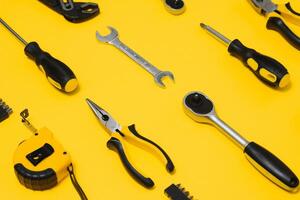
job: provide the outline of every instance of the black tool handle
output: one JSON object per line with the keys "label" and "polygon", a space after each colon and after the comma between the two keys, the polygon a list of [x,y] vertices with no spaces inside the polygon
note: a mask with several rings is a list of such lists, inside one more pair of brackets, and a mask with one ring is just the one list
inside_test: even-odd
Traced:
{"label": "black tool handle", "polygon": [[136,137],[144,141],[149,143],[154,146],[163,154],[167,161],[166,168],[169,172],[173,172],[175,169],[175,167],[171,159],[168,155],[159,145],[143,136],[138,133],[135,127],[135,125],[130,125],[128,128]]}
{"label": "black tool handle", "polygon": [[279,33],[294,47],[299,50],[300,50],[300,40],[299,36],[296,35],[286,24],[281,18],[277,17],[270,17],[268,20],[267,25],[267,29],[272,30],[273,30]]}
{"label": "black tool handle", "polygon": [[247,156],[248,160],[263,174],[272,181],[288,191],[294,191],[299,185],[299,180],[295,174],[278,158],[270,152],[264,148],[257,144],[251,141],[245,149],[244,152]]}
{"label": "black tool handle", "polygon": [[72,7],[68,9],[63,8],[61,3],[60,0],[38,0],[53,10],[60,14],[64,16],[66,20],[67,20],[74,23],[80,23],[95,17],[96,16],[100,13],[100,9],[98,5],[99,4],[87,2],[72,2],[72,5],[65,3],[63,4],[66,4],[66,7]]}
{"label": "black tool handle", "polygon": [[228,50],[230,54],[242,61],[259,79],[270,86],[277,88],[278,87],[282,88],[287,86],[289,82],[289,74],[287,69],[280,63],[274,59],[270,57],[261,54],[256,51],[245,46],[238,40],[236,39],[229,45]]}
{"label": "black tool handle", "polygon": [[141,174],[132,166],[127,157],[124,150],[122,143],[116,138],[112,137],[107,143],[107,147],[112,150],[116,150],[120,157],[122,162],[127,170],[133,178],[147,188],[151,188],[154,187],[154,183],[151,178],[147,178],[145,177]]}
{"label": "black tool handle", "polygon": [[30,42],[25,48],[25,52],[28,57],[34,60],[41,70],[46,76],[49,82],[54,86],[60,90],[66,92],[72,92],[77,88],[78,84],[77,80],[75,75],[69,67],[65,64],[53,57],[48,53],[43,51],[36,42]]}

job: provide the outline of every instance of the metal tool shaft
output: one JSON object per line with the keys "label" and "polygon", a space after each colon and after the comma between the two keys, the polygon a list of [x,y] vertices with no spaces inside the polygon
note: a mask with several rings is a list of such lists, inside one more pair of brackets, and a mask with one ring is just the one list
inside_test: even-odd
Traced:
{"label": "metal tool shaft", "polygon": [[232,42],[232,41],[217,31],[211,27],[207,25],[206,25],[203,23],[200,24],[201,27],[209,32],[222,41],[228,45]]}
{"label": "metal tool shaft", "polygon": [[209,118],[214,124],[218,128],[223,132],[232,140],[242,149],[244,150],[250,142],[246,140],[246,139],[234,130],[228,125],[223,121],[215,115],[210,115]]}
{"label": "metal tool shaft", "polygon": [[28,42],[26,41],[15,31],[1,18],[0,19],[0,23],[8,30],[19,40],[26,46],[28,45]]}
{"label": "metal tool shaft", "polygon": [[141,66],[142,66],[143,70],[144,69],[152,75],[155,76],[163,71],[160,70],[156,67],[150,63],[136,52],[118,39],[117,37],[116,39],[111,42],[113,45],[128,56]]}

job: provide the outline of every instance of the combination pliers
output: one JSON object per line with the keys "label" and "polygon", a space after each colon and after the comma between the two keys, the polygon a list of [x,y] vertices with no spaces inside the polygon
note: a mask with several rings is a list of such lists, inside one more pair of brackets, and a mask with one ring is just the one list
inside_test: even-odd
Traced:
{"label": "combination pliers", "polygon": [[123,164],[131,176],[141,184],[147,188],[151,188],[154,187],[154,183],[152,179],[144,176],[135,169],[128,159],[125,153],[123,146],[121,142],[117,137],[126,139],[128,136],[132,135],[139,139],[152,145],[158,149],[163,155],[167,161],[166,168],[169,173],[173,172],[175,169],[174,165],[172,161],[166,152],[158,145],[152,141],[146,138],[139,134],[135,128],[135,125],[131,125],[127,127],[122,128],[117,121],[113,119],[111,115],[92,101],[89,99],[85,99],[90,107],[98,119],[105,128],[112,136],[108,142],[107,141],[107,146],[110,150],[114,150],[118,153]]}
{"label": "combination pliers", "polygon": [[282,35],[290,44],[299,50],[300,50],[300,37],[295,34],[286,23],[287,22],[288,22],[295,25],[300,26],[300,13],[296,11],[295,6],[297,2],[294,0],[288,0],[290,1],[282,4],[277,4],[275,3],[271,0],[248,0],[258,13],[268,18],[267,25],[267,29],[276,31]]}

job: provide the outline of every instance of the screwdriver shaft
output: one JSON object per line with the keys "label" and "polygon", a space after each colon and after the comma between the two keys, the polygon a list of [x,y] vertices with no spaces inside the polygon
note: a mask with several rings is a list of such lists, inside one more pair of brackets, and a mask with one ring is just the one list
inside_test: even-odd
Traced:
{"label": "screwdriver shaft", "polygon": [[28,42],[27,42],[15,31],[1,18],[0,19],[0,23],[8,30],[18,39],[26,46],[28,45]]}
{"label": "screwdriver shaft", "polygon": [[207,25],[206,25],[203,23],[200,24],[201,27],[209,32],[215,36],[219,39],[226,43],[228,46],[232,41],[217,31],[211,27]]}

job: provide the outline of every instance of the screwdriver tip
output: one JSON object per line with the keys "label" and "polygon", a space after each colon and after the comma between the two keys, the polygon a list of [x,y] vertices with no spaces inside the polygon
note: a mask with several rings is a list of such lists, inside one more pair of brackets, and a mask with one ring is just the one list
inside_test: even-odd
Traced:
{"label": "screwdriver tip", "polygon": [[205,29],[207,26],[208,25],[203,24],[205,23],[200,23],[200,26]]}

